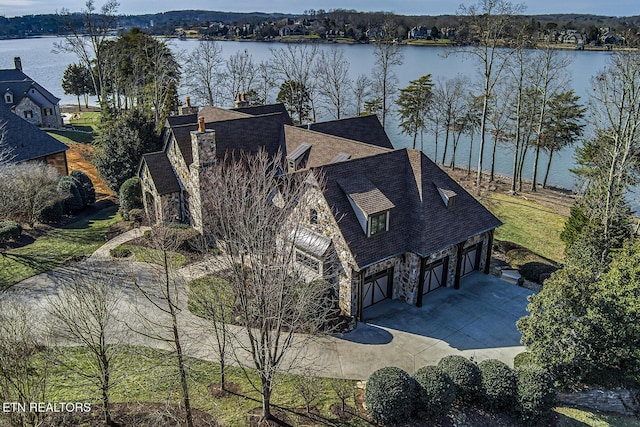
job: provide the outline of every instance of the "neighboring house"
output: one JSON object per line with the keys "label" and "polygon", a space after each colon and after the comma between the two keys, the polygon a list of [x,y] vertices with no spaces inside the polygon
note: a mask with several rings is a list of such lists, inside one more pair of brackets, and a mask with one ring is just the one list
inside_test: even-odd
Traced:
{"label": "neighboring house", "polygon": [[45,128],[61,128],[63,124],[59,106],[60,100],[39,84],[25,74],[22,70],[21,58],[14,58],[15,65],[15,69],[6,69],[0,70],[0,93],[2,96],[1,104],[9,108],[18,116],[37,126]]}
{"label": "neighboring house", "polygon": [[69,147],[27,121],[19,117],[6,107],[0,105],[0,135],[3,135],[4,140],[3,144],[10,150],[11,161],[17,163],[33,161],[42,161],[55,167],[61,175],[68,175],[68,169],[66,151]]}
{"label": "neighboring house", "polygon": [[427,293],[441,286],[458,287],[462,276],[476,270],[488,272],[494,229],[502,223],[426,156],[415,150],[395,150],[375,115],[312,124],[301,127],[293,126],[283,106],[279,104],[230,110],[207,107],[197,114],[169,117],[166,126],[164,151],[144,155],[139,171],[142,181],[144,206],[149,216],[159,222],[175,219],[187,222],[202,232],[209,226],[202,216],[207,207],[201,196],[207,192],[214,164],[232,153],[265,151],[272,155],[283,154],[283,171],[290,173],[308,169],[324,184],[319,185],[311,180],[299,209],[310,209],[301,216],[306,218],[294,240],[298,265],[310,277],[326,276],[337,289],[342,313],[362,319],[364,309],[387,298],[395,298],[420,306]]}

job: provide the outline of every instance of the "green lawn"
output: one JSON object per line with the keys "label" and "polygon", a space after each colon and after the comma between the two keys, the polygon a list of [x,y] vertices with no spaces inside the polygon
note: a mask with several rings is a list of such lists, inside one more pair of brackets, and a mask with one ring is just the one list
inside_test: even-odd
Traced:
{"label": "green lawn", "polygon": [[[163,265],[164,261],[162,251],[156,249],[138,245],[124,244],[117,248],[129,249],[137,261],[142,262],[155,263],[153,264]],[[183,267],[187,261],[186,257],[178,252],[167,251],[168,260],[172,265],[173,268],[177,269]]]}
{"label": "green lawn", "polygon": [[80,220],[53,231],[39,238],[33,243],[23,247],[7,251],[5,255],[0,257],[0,289],[4,289],[20,281],[35,275],[55,268],[76,257],[87,256],[91,254],[105,242],[105,234],[111,225],[121,220],[117,206],[112,206]]}
{"label": "green lawn", "polygon": [[495,239],[500,240],[507,240],[518,244],[545,258],[558,262],[562,262],[564,255],[564,244],[559,237],[564,225],[565,218],[549,209],[532,202],[500,193],[487,193],[481,200],[493,214],[505,223],[496,230]]}
{"label": "green lawn", "polygon": [[101,112],[83,112],[75,114],[80,114],[80,118],[70,120],[71,125],[82,130],[90,130],[97,131],[102,119]]}
{"label": "green lawn", "polygon": [[94,134],[92,133],[75,131],[67,130],[54,130],[46,132],[53,137],[66,144],[70,143],[92,143],[94,138]]}
{"label": "green lawn", "polygon": [[[169,400],[174,404],[180,404],[181,394],[179,378],[174,360],[169,353],[142,347],[126,347],[113,379],[119,380],[112,392],[112,402],[165,402]],[[227,381],[236,385],[237,394],[230,394],[225,397],[213,397],[209,389],[211,384],[218,384],[219,376],[219,365],[198,359],[189,358],[187,362],[190,378],[189,386],[192,407],[209,412],[223,426],[245,426],[247,421],[247,415],[251,410],[260,406],[260,395],[256,392],[240,369],[231,367],[227,371]],[[100,396],[78,373],[62,368],[53,369],[46,401],[82,402],[87,401],[99,406]],[[329,410],[331,404],[339,402],[330,386],[330,379],[313,379],[320,387],[317,401],[313,403],[331,425],[365,426],[370,424],[361,419],[354,418],[347,424],[341,424]],[[290,410],[304,408],[304,402],[295,387],[297,376],[287,375],[281,378],[274,392],[272,399],[273,404]],[[63,349],[67,365],[79,368],[87,367],[86,349],[69,347]],[[353,408],[354,402],[352,396],[347,403]],[[355,391],[355,381],[343,380],[352,384]],[[257,376],[251,375],[250,379],[257,382]],[[292,420],[297,420],[297,416],[291,413]],[[291,425],[301,425],[298,421]]]}
{"label": "green lawn", "polygon": [[584,426],[599,427],[640,427],[640,420],[634,418],[588,411],[580,409],[563,407],[560,407],[555,410],[559,415],[559,420],[558,427],[580,427]]}

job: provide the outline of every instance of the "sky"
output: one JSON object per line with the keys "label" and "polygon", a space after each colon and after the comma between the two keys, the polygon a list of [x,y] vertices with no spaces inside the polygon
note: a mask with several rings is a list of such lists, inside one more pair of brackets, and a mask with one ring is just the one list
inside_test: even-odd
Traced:
{"label": "sky", "polygon": [[[312,0],[214,0],[182,0],[178,2],[174,0],[120,0],[119,14],[135,14],[154,13],[175,10],[195,9],[240,12],[268,12],[299,13],[311,9],[323,9],[328,10],[340,8],[362,11],[385,11],[409,15],[432,15],[455,14],[460,3],[471,4],[476,0]],[[636,0],[530,0],[521,2],[527,6],[525,14],[572,13],[592,14],[610,16],[625,16],[640,15],[640,2]],[[72,12],[80,12],[84,7],[86,0],[0,0],[0,16],[9,17],[32,14],[44,14],[55,13],[64,7]],[[106,1],[96,0],[95,4],[99,7]],[[512,3],[521,3],[517,0],[512,0]]]}

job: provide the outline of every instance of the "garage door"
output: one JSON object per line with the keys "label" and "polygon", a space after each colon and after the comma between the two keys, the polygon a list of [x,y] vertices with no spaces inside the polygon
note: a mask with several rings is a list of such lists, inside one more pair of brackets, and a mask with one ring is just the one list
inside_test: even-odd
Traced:
{"label": "garage door", "polygon": [[390,290],[393,276],[391,269],[371,276],[366,277],[364,282],[362,307],[365,308],[382,301],[387,298],[390,298],[391,294]]}
{"label": "garage door", "polygon": [[464,276],[474,271],[479,269],[480,259],[482,244],[480,243],[476,245],[468,248],[463,251],[463,257],[462,270],[461,275]]}
{"label": "garage door", "polygon": [[424,274],[423,289],[423,294],[430,292],[442,286],[446,286],[447,273],[448,257],[443,259],[436,261],[425,266]]}

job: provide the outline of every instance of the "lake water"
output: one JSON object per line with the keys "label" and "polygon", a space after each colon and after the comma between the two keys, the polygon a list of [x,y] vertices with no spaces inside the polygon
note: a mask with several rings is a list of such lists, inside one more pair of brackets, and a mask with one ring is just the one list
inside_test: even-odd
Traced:
{"label": "lake water", "polygon": [[[73,54],[53,52],[54,43],[63,39],[51,37],[45,38],[10,40],[0,40],[0,68],[13,68],[13,57],[21,56],[24,72],[62,99],[61,104],[76,104],[76,97],[63,94],[61,86],[63,72],[69,63],[78,61]],[[475,61],[460,55],[445,56],[446,49],[437,47],[403,46],[405,64],[395,69],[400,87],[406,87],[410,81],[430,73],[434,81],[439,78],[448,78],[458,74],[468,76],[473,79],[480,79]],[[571,85],[586,105],[591,89],[591,78],[604,68],[611,53],[600,51],[571,51],[564,52],[572,59],[569,69],[571,76]],[[370,75],[375,63],[372,45],[332,45],[322,44],[319,49],[329,49],[335,46],[343,50],[350,64],[350,71],[352,78],[362,74]],[[565,188],[573,188],[576,179],[569,170],[575,166],[573,146],[555,154],[549,180],[550,185]],[[220,43],[225,57],[246,49],[257,63],[271,57],[270,48],[283,46],[272,43],[228,41]],[[387,133],[396,148],[412,146],[412,137],[400,133],[395,116],[387,123]],[[499,147],[496,156],[496,172],[510,176],[512,165],[512,153],[508,147]],[[173,50],[187,54],[197,47],[200,42],[194,40],[176,41],[170,43]],[[465,166],[469,151],[469,141],[460,141],[456,165]],[[433,135],[424,134],[424,152],[432,157],[434,153]],[[640,205],[640,190],[629,196],[634,209],[638,212]],[[542,179],[548,159],[544,153],[541,157],[538,176]],[[491,143],[489,139],[484,162],[485,168],[490,167]],[[532,155],[525,166],[524,175],[528,179],[532,173]],[[477,148],[473,148],[472,157],[472,167],[477,167]],[[443,144],[441,137],[439,144],[440,154]],[[331,117],[319,117],[320,122]],[[180,93],[182,99],[188,93]],[[476,136],[475,147],[479,143]],[[275,90],[272,95],[275,99]]]}

